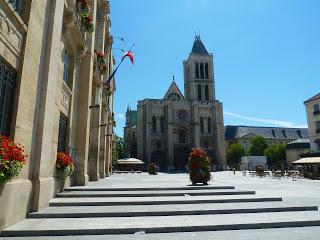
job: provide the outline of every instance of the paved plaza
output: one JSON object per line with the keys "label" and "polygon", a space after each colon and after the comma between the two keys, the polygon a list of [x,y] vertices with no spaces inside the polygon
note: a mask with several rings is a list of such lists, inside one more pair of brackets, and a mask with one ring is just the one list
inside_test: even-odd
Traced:
{"label": "paved plaza", "polygon": [[239,172],[234,173],[227,171],[213,174],[213,179],[208,186],[192,186],[186,174],[168,174],[160,173],[154,177],[146,174],[115,174],[111,177],[97,182],[90,182],[86,187],[74,187],[67,189],[50,202],[50,207],[29,215],[27,219],[7,228],[1,233],[4,239],[21,239],[25,240],[36,239],[117,239],[121,240],[136,239],[235,239],[319,239],[320,229],[320,214],[318,210],[320,203],[320,194],[319,181],[304,179],[294,180],[290,178],[279,179],[244,176]]}

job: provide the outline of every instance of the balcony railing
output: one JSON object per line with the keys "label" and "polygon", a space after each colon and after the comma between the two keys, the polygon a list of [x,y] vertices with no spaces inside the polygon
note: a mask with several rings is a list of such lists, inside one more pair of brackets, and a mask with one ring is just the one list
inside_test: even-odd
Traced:
{"label": "balcony railing", "polygon": [[313,115],[317,115],[320,114],[320,110],[317,110],[313,112]]}

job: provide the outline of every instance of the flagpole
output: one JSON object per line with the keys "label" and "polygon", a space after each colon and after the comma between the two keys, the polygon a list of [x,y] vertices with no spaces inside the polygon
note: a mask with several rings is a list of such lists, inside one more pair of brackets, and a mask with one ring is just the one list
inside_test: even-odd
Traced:
{"label": "flagpole", "polygon": [[[123,56],[120,62],[113,72],[108,78],[108,80],[106,82],[110,81],[111,76],[114,77],[115,74],[118,69],[124,60],[125,59]],[[129,50],[127,52],[131,51],[135,45],[134,43]],[[106,84],[105,82],[104,84]]]}

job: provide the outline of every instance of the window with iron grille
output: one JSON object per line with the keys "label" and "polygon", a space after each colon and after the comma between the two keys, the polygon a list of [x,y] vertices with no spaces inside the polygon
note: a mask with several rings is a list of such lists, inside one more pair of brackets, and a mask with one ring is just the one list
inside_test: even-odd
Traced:
{"label": "window with iron grille", "polygon": [[59,128],[58,146],[58,152],[66,152],[66,148],[67,134],[67,124],[68,120],[66,116],[62,114],[60,115]]}
{"label": "window with iron grille", "polygon": [[21,10],[21,0],[9,0],[9,1],[13,7],[17,12],[20,12]]}
{"label": "window with iron grille", "polygon": [[0,59],[0,134],[3,135],[8,136],[10,133],[10,127],[11,121],[12,109],[14,94],[15,85],[16,79],[16,75],[15,71],[11,70],[7,64]]}
{"label": "window with iron grille", "polygon": [[69,73],[68,75],[69,67],[69,56],[67,51],[65,49],[64,51],[64,66],[63,79],[64,81],[68,86],[69,82],[69,75],[68,77]]}

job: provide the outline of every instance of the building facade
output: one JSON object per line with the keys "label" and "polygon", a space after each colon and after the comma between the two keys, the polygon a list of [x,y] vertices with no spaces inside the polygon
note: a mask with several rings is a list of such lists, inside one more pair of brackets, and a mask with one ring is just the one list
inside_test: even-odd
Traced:
{"label": "building facade", "polygon": [[302,158],[303,154],[306,154],[310,152],[310,143],[309,139],[298,139],[294,141],[287,144],[286,147],[286,159],[289,166],[292,166],[292,162],[293,162]]}
{"label": "building facade", "polygon": [[126,124],[124,128],[124,153],[126,157],[131,157],[136,158],[137,156],[137,111],[135,110],[131,110],[128,105],[126,116]]}
{"label": "building facade", "polygon": [[224,127],[222,105],[215,97],[215,88],[213,55],[208,53],[199,36],[196,36],[192,50],[187,60],[183,61],[184,77],[184,95],[179,89],[174,79],[163,99],[145,99],[138,102],[137,111],[137,124],[132,128],[132,121],[130,118],[134,112],[129,110],[127,114],[127,124],[125,128],[125,141],[127,146],[132,146],[128,137],[130,131],[132,140],[136,138],[137,144],[137,157],[147,163],[151,162],[155,162],[162,171],[185,171],[190,150],[195,147],[203,147],[209,155],[212,163],[213,169],[222,169],[225,164],[225,154]]}
{"label": "building facade", "polygon": [[320,153],[320,93],[317,94],[304,102],[304,103],[306,110],[309,134],[310,144],[310,148],[312,152],[315,152]]}
{"label": "building facade", "polygon": [[236,142],[241,144],[245,150],[249,150],[251,144],[251,140],[257,136],[261,136],[265,138],[269,144],[278,143],[287,144],[294,141],[298,139],[308,139],[308,129],[304,128],[293,128],[271,127],[249,126],[241,126],[227,125],[225,128],[225,136],[226,144],[227,148],[232,144]]}
{"label": "building facade", "polygon": [[[53,0],[47,1],[25,0],[1,0],[0,6],[0,135],[10,136],[17,142],[24,145],[28,159],[19,176],[7,183],[0,185],[0,230],[26,217],[27,212],[36,211],[46,206],[60,189],[72,185],[86,185],[88,181],[106,177],[110,174],[113,134],[113,91],[112,86],[106,86],[102,83],[112,70],[114,59],[111,52],[112,38],[109,31],[111,27],[109,1],[103,0],[88,0],[89,7],[84,9],[82,4],[86,1],[70,0]],[[58,150],[71,155],[75,162],[75,169],[74,174],[63,181],[57,177],[55,165]],[[103,73],[99,67],[95,50],[104,53],[105,63]],[[85,17],[85,10],[89,15]]]}

